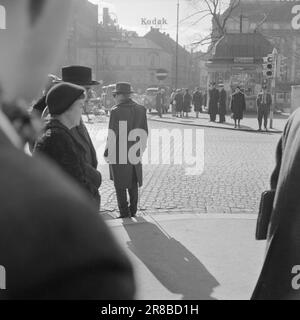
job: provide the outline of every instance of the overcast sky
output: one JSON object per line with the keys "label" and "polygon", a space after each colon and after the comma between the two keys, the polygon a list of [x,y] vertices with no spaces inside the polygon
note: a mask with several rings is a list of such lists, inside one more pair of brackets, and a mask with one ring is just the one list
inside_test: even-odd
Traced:
{"label": "overcast sky", "polygon": [[[109,7],[110,11],[115,14],[118,20],[118,24],[122,27],[126,29],[135,31],[142,36],[149,31],[150,27],[144,26],[142,24],[142,18],[152,19],[156,18],[160,19],[164,17],[167,21],[167,25],[163,27],[162,31],[169,33],[172,38],[176,39],[176,16],[177,0],[104,0],[88,0],[91,2],[100,4],[101,8],[105,7]],[[187,46],[187,49],[191,49],[190,44],[200,39],[202,35],[208,34],[211,26],[210,19],[205,19],[199,22],[197,22],[202,16],[198,14],[180,23],[179,43]],[[182,20],[196,12],[200,9],[186,0],[180,0],[180,20]],[[100,20],[102,17],[100,14]]]}

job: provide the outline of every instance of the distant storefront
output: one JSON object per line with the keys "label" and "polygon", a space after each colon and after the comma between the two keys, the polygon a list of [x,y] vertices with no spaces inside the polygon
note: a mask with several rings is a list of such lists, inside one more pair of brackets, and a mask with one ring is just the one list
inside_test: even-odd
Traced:
{"label": "distant storefront", "polygon": [[262,78],[262,67],[263,57],[266,56],[272,52],[273,48],[269,41],[259,33],[242,33],[238,34],[226,34],[215,46],[213,56],[207,64],[209,77],[209,80],[218,83],[223,83],[225,88],[230,94],[234,91],[235,87],[240,86],[244,92],[246,97],[247,110],[252,110],[256,108],[256,95],[260,92],[263,79]]}

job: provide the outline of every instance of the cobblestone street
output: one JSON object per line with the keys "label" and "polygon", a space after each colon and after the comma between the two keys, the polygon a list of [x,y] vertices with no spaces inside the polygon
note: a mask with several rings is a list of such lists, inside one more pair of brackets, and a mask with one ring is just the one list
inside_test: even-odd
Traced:
{"label": "cobblestone street", "polygon": [[[148,164],[144,166],[144,185],[140,193],[140,213],[161,213],[257,213],[261,192],[269,187],[269,178],[275,163],[275,148],[280,135],[271,133],[246,132],[207,128],[199,130],[204,130],[205,152],[205,161],[204,172],[200,175],[186,175],[187,164],[179,165],[175,164],[167,165]],[[101,164],[99,168],[103,176],[103,182],[100,190],[102,197],[101,211],[109,217],[115,217],[118,213],[113,184],[109,179],[107,164]],[[99,129],[107,128],[107,120],[100,123],[87,123],[88,128],[95,143],[100,161],[102,158],[102,150],[99,146]],[[170,130],[177,129],[181,132],[185,129],[197,130],[195,127],[149,121],[149,129],[166,129]],[[175,157],[177,152],[182,152],[177,147],[180,143],[175,140]],[[171,150],[163,150],[165,156]],[[171,154],[174,150],[172,145]],[[192,152],[195,152],[195,145]]]}

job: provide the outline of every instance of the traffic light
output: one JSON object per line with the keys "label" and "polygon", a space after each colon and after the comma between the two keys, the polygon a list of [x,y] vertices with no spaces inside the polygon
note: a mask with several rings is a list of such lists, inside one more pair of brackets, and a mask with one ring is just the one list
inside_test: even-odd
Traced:
{"label": "traffic light", "polygon": [[277,71],[277,77],[283,79],[285,79],[287,75],[287,57],[284,56],[280,54],[279,56],[278,54]]}
{"label": "traffic light", "polygon": [[268,79],[263,79],[262,83],[262,87],[267,87],[268,85]]}
{"label": "traffic light", "polygon": [[272,78],[274,75],[274,65],[273,56],[274,55],[270,54],[268,56],[263,58],[263,75],[268,78]]}

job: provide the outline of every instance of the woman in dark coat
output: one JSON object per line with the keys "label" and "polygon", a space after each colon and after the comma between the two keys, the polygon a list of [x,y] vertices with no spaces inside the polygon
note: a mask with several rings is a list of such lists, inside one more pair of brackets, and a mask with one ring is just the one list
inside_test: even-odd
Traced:
{"label": "woman in dark coat", "polygon": [[235,93],[232,95],[231,100],[231,104],[230,108],[232,113],[232,117],[234,120],[235,124],[235,128],[240,128],[240,120],[243,119],[243,114],[246,109],[246,105],[245,98],[244,94],[241,92],[240,87],[237,87]]}
{"label": "woman in dark coat", "polygon": [[176,115],[178,118],[178,113],[180,117],[182,117],[183,107],[183,95],[180,89],[177,89],[177,92],[174,99],[175,100],[176,108]]}
{"label": "woman in dark coat", "polygon": [[34,154],[39,153],[43,153],[51,158],[66,172],[75,179],[82,188],[86,190],[93,200],[98,210],[100,203],[99,188],[101,184],[101,174],[86,161],[85,154],[86,152],[79,142],[76,140],[70,130],[79,125],[81,118],[81,111],[85,98],[85,89],[79,86],[65,83],[61,83],[52,88],[47,95],[46,101],[48,106],[51,119],[46,125],[45,133],[38,141],[34,150]]}
{"label": "woman in dark coat", "polygon": [[202,94],[199,90],[197,87],[193,95],[192,102],[194,106],[194,110],[198,119],[199,115],[199,111],[201,113],[203,112],[202,108],[203,102],[203,98]]}
{"label": "woman in dark coat", "polygon": [[191,110],[192,96],[190,94],[188,89],[187,88],[183,97],[183,110],[186,114],[187,119],[188,118],[188,114]]}

